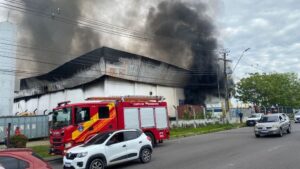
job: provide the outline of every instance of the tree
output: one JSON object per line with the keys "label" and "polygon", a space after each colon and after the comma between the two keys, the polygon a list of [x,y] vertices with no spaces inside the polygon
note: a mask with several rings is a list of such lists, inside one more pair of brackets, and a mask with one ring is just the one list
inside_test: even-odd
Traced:
{"label": "tree", "polygon": [[283,106],[297,107],[300,106],[300,81],[298,77],[295,73],[273,73],[269,74],[263,73],[264,74],[255,73],[250,75],[250,77],[244,78],[240,80],[237,84],[236,89],[236,93],[235,97],[239,99],[244,102],[248,102],[264,106],[278,105]]}

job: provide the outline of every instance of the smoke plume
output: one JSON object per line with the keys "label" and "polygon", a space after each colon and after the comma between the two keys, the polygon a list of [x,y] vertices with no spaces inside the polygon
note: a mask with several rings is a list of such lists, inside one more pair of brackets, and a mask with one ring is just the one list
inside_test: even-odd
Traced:
{"label": "smoke plume", "polygon": [[[35,0],[24,0],[23,2],[27,11],[32,10],[35,12],[29,13],[23,15],[21,24],[24,31],[25,29],[25,35],[21,35],[20,41],[25,44],[30,44],[35,47],[43,50],[31,50],[28,52],[34,60],[46,60],[51,63],[61,63],[78,55],[73,53],[78,53],[78,51],[89,51],[100,46],[99,34],[92,30],[79,25],[75,22],[82,16],[82,7],[84,1],[76,0]],[[34,64],[33,67],[40,72],[47,71],[53,67],[53,65],[41,64]],[[19,65],[22,67],[28,67],[28,65]],[[55,68],[60,65],[54,65]]]}
{"label": "smoke plume", "polygon": [[204,104],[207,95],[218,95],[218,82],[221,88],[223,83],[218,75],[222,75],[218,71],[218,67],[216,50],[218,46],[217,40],[214,35],[216,34],[215,27],[211,18],[206,15],[206,5],[202,3],[198,3],[196,8],[190,4],[177,1],[166,1],[160,3],[157,8],[150,9],[148,20],[148,29],[156,36],[153,45],[154,49],[159,51],[162,53],[172,54],[169,57],[177,62],[189,62],[193,64],[190,66],[191,74],[190,79],[185,88],[185,96],[187,104]]}
{"label": "smoke plume", "polygon": [[[86,28],[73,22],[82,20],[81,16],[90,16],[91,20],[103,19],[110,23],[123,26],[130,29],[144,31],[153,35],[153,42],[149,42],[151,53],[144,52],[145,56],[149,56],[181,67],[189,68],[191,71],[191,77],[189,81],[182,83],[186,84],[185,91],[186,103],[193,104],[204,104],[207,95],[218,95],[218,83],[222,96],[223,86],[222,73],[218,72],[218,67],[216,50],[218,46],[216,35],[216,30],[212,20],[207,13],[208,10],[206,4],[202,3],[197,0],[188,2],[178,1],[163,1],[159,0],[147,1],[127,0],[129,1],[105,0],[99,1],[95,0],[91,1],[77,0],[24,0],[25,6],[29,9],[38,9],[49,16],[48,18],[30,14],[23,15],[21,24],[25,32],[20,41],[38,48],[48,48],[58,51],[64,51],[61,53],[44,52],[39,50],[34,50],[30,51],[34,60],[45,60],[56,63],[59,62],[63,63],[71,59],[93,50],[102,46],[102,45],[123,50],[134,53],[142,53],[147,43],[141,41],[123,38],[118,36],[100,33],[93,29]],[[42,73],[54,68],[44,64],[34,64],[33,66]],[[149,6],[157,6],[150,9],[148,14]],[[27,62],[24,67],[30,67]],[[67,18],[62,21],[61,18]],[[68,22],[69,18],[72,22]]]}

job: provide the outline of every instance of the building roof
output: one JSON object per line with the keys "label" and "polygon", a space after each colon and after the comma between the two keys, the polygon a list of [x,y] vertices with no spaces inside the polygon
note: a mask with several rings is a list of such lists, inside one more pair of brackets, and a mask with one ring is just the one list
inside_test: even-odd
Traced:
{"label": "building roof", "polygon": [[189,71],[163,62],[146,57],[134,54],[105,47],[102,47],[74,59],[45,74],[38,76],[22,79],[21,82],[20,91],[15,98],[19,98],[42,94],[50,92],[53,92],[70,88],[74,88],[82,85],[90,83],[105,76],[109,76],[137,82],[148,83],[168,86],[181,87],[185,86],[189,73]]}

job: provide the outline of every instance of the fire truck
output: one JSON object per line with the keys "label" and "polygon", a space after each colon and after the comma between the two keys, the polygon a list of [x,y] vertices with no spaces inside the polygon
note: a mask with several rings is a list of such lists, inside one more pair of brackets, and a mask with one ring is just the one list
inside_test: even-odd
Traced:
{"label": "fire truck", "polygon": [[127,129],[139,129],[143,130],[145,134],[151,138],[154,147],[157,143],[162,143],[164,139],[169,139],[170,134],[167,108],[167,104],[162,96],[125,96],[123,97],[95,97],[87,98],[85,101],[77,103],[72,103],[69,101],[58,103],[57,107],[53,109],[52,116],[52,121],[50,129],[50,154],[64,155],[67,149],[83,143],[97,133],[110,130]]}

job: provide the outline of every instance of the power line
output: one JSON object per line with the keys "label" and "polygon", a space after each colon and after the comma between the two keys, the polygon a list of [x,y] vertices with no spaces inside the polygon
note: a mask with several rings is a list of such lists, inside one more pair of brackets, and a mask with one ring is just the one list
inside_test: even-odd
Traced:
{"label": "power line", "polygon": [[[113,31],[106,28],[107,29],[103,29],[103,30],[98,27],[94,27],[95,23],[92,23],[84,21],[75,21],[69,18],[56,15],[55,17],[55,21],[63,22],[64,23],[79,26],[86,26],[80,28],[90,28],[94,30],[97,30],[102,32],[120,36],[125,35],[125,37],[131,38],[135,38],[148,41],[148,40],[152,40],[155,38],[154,37],[166,39],[174,41],[183,42],[187,42],[181,39],[176,39],[172,37],[165,37],[154,35],[148,36],[148,37],[135,34],[124,34],[124,32],[123,31],[119,32]],[[11,5],[11,4],[0,3],[7,6],[1,6],[3,7],[18,11],[27,13],[28,11],[32,14],[38,14],[38,16],[46,17],[48,18],[52,18],[51,15],[46,13],[37,11],[33,9],[26,7],[23,6],[23,8],[18,6]],[[211,51],[219,51],[216,49],[204,49],[198,48],[198,50]],[[86,25],[89,24],[91,25]]]}
{"label": "power line", "polygon": [[[151,39],[142,36],[131,33],[124,32],[113,30],[109,30],[108,28],[102,27],[101,28],[93,26],[88,23],[80,21],[76,21],[68,19],[69,18],[60,17],[56,16],[54,20],[53,18],[54,21],[58,21],[66,24],[79,26],[80,28],[85,29],[90,28],[88,29],[96,30],[101,32],[106,33],[113,35],[121,36],[125,37],[138,39],[143,40],[149,40]],[[11,5],[11,4],[0,3],[1,4],[3,5],[1,6],[8,9],[15,10],[20,12],[27,13],[36,14],[36,11],[32,10],[33,9],[24,8],[17,6]],[[50,19],[52,18],[51,15],[45,14],[40,12],[38,16],[46,17],[46,18]],[[3,6],[4,5],[6,6]]]}
{"label": "power line", "polygon": [[[111,24],[103,21],[97,20],[95,20],[88,18],[80,16],[79,15],[80,20],[83,20],[91,22],[95,24],[100,24],[102,26],[109,26],[111,28],[119,29],[123,31],[134,32],[140,34],[146,34],[145,32],[137,31],[138,30],[128,29],[128,28],[117,25]],[[16,1],[12,0],[6,0],[4,1],[16,3],[24,7],[25,7],[25,3],[24,3],[20,1],[14,0]],[[43,11],[39,11],[44,13],[46,12]],[[30,3],[34,4],[33,2]],[[52,13],[53,15],[53,10]],[[36,7],[35,9],[37,9]],[[59,14],[60,16],[60,13]]]}
{"label": "power line", "polygon": [[[142,79],[144,78],[148,80],[157,80],[166,82],[168,84],[178,85],[182,85],[182,83],[180,82],[174,82],[174,80],[170,80],[165,78],[159,78],[147,76],[137,76],[135,75],[122,73],[121,75],[115,72],[103,71],[98,71],[101,72],[105,72],[107,73],[102,75],[114,75],[117,77],[119,76],[132,77],[140,79]],[[27,70],[12,70],[0,69],[0,72],[9,73],[6,75],[14,75],[12,74],[8,74],[11,73],[16,73],[27,74],[38,73],[36,72],[31,72]],[[217,84],[213,83],[197,83],[192,84],[188,84],[191,86],[214,86]],[[99,78],[100,77],[88,76],[83,76],[85,77],[80,76],[76,76],[75,80],[76,79],[91,79],[95,80]],[[70,77],[72,78],[62,80],[62,81],[66,80],[66,81],[74,79],[74,77]],[[59,81],[55,81],[57,82],[52,82],[55,83],[59,83]],[[51,77],[55,77],[57,76],[53,76]],[[60,78],[57,80],[61,80]],[[130,80],[129,78],[128,80]]]}
{"label": "power line", "polygon": [[[99,62],[98,60],[93,60],[85,59],[85,61],[74,61],[74,60],[67,62],[73,64],[77,64],[85,66],[92,66],[89,64],[93,64]],[[33,62],[46,64],[60,66],[63,64],[50,62],[35,60],[31,59],[19,58],[14,58],[20,60]],[[201,75],[210,74],[216,74],[215,72],[207,71],[203,71],[199,69],[193,69],[189,74],[197,74]],[[114,60],[119,58],[116,56],[112,56],[110,58],[106,57],[105,60],[116,61]],[[28,46],[21,46],[12,44],[4,43],[0,42],[0,44],[2,44],[16,46],[24,48],[28,48]],[[13,59],[13,57],[5,56],[4,55],[0,55],[1,57],[5,57]],[[156,66],[149,63],[142,63],[145,65]],[[20,56],[17,52],[14,52],[16,53],[11,52],[12,53]],[[96,56],[91,54],[90,54],[86,54],[90,56]],[[181,71],[174,71],[175,73],[179,73]],[[89,62],[84,62],[86,61],[91,61]],[[24,55],[20,55],[22,56],[26,56]],[[30,46],[29,48],[31,48]],[[8,50],[10,50],[9,48]],[[183,70],[182,72],[184,72]],[[111,58],[112,57],[114,58]]]}

